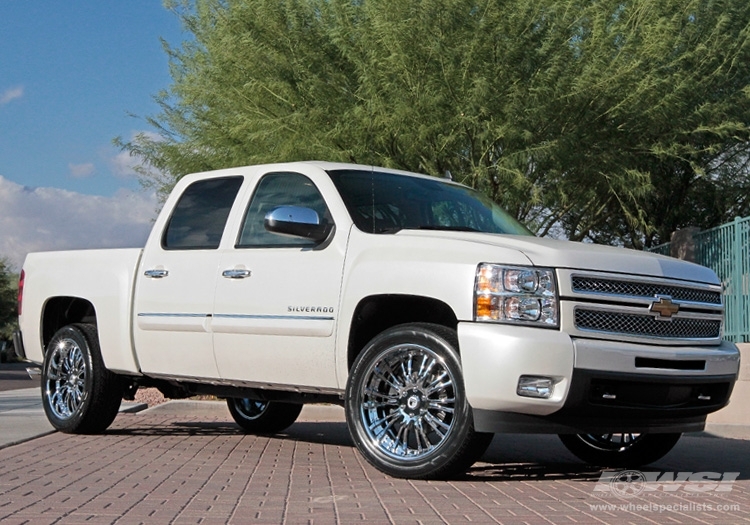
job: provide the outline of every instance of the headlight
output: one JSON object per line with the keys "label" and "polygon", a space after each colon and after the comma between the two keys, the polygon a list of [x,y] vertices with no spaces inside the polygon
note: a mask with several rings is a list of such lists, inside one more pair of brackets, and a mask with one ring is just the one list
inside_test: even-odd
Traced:
{"label": "headlight", "polygon": [[558,298],[553,270],[533,267],[509,267],[495,264],[483,263],[478,266],[475,284],[475,320],[527,324],[536,324],[548,327],[557,327],[559,323]]}

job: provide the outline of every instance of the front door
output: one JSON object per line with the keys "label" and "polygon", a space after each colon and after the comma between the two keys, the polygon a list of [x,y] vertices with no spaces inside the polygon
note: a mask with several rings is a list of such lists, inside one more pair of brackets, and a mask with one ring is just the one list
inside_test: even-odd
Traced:
{"label": "front door", "polygon": [[333,220],[320,191],[308,177],[301,173],[277,172],[265,174],[259,181],[247,209],[235,247],[222,252],[212,323],[215,353],[221,377],[228,380],[269,385],[292,385],[336,388],[337,384],[335,372],[334,332],[343,267],[347,232],[334,232],[330,238],[321,244],[305,239],[280,235],[266,231],[263,222],[266,214],[276,208],[291,205],[313,209],[322,221],[332,224]]}

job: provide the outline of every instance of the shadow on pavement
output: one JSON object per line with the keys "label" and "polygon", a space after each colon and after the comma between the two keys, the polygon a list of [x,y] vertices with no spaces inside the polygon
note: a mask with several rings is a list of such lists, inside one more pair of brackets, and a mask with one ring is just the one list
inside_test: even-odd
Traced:
{"label": "shadow on pavement", "polygon": [[162,426],[152,424],[145,426],[130,426],[126,428],[110,428],[105,431],[105,435],[132,436],[174,436],[178,437],[193,436],[202,436],[243,435],[244,433],[240,427],[233,423],[227,422],[170,422]]}
{"label": "shadow on pavement", "polygon": [[482,462],[474,465],[458,480],[487,482],[508,481],[553,480],[557,479],[569,480],[597,481],[600,477],[602,469],[598,467],[581,464],[563,463],[511,463],[485,464],[483,459]]}
{"label": "shadow on pavement", "polygon": [[[232,422],[196,422],[192,421],[178,422],[171,421],[165,426],[152,425],[140,427],[136,426],[130,426],[126,428],[110,428],[105,433],[109,435],[132,436],[208,436],[231,435],[242,435],[246,434],[239,426]],[[327,422],[297,422],[284,432],[265,436],[270,438],[299,441],[325,445],[353,447],[353,443],[350,437],[345,423]]]}
{"label": "shadow on pavement", "polygon": [[[623,470],[615,467],[607,469],[582,463],[566,449],[555,435],[531,434],[497,434],[484,456],[462,476],[454,479],[461,481],[510,481],[553,480],[598,481],[603,470]],[[699,436],[684,436],[673,450],[659,461],[637,469],[644,472],[739,472],[738,480],[750,479],[750,440],[731,439],[703,434]],[[245,435],[241,428],[231,421],[206,422],[170,420],[163,427],[153,423],[148,425],[109,429],[105,434],[128,436],[198,436]],[[282,433],[262,437],[274,439],[343,447],[354,447],[345,422],[310,422],[300,421]]]}
{"label": "shadow on pavement", "polygon": [[[584,464],[567,451],[555,435],[537,435],[497,434],[480,463],[474,465],[467,473],[471,478],[483,481],[521,479],[568,479],[585,481],[598,480],[602,470],[625,470],[617,467],[603,468]],[[674,449],[659,461],[637,468],[643,472],[712,472],[716,473],[739,472],[738,480],[750,480],[750,440],[734,439],[704,434],[683,436]]]}
{"label": "shadow on pavement", "polygon": [[739,472],[738,480],[745,480],[750,479],[750,440],[715,437],[704,434],[699,436],[684,435],[672,451],[659,461],[640,470],[656,470],[680,472]]}

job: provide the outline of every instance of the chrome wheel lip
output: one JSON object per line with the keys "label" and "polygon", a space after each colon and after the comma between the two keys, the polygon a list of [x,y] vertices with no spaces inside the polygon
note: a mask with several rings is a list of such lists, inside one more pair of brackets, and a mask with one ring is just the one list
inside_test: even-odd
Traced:
{"label": "chrome wheel lip", "polygon": [[88,395],[86,384],[89,372],[84,353],[79,344],[71,338],[66,337],[58,340],[50,352],[45,378],[45,394],[49,408],[55,417],[61,420],[69,420],[78,414]]}
{"label": "chrome wheel lip", "polygon": [[379,353],[366,369],[360,389],[359,418],[366,437],[365,445],[379,455],[401,462],[418,462],[438,453],[442,445],[448,441],[454,431],[457,407],[456,394],[458,390],[457,379],[442,357],[438,353],[423,345],[411,343],[391,345]]}
{"label": "chrome wheel lip", "polygon": [[624,452],[636,444],[644,434],[634,433],[612,433],[608,434],[579,434],[579,438],[589,446],[598,450],[609,452]]}

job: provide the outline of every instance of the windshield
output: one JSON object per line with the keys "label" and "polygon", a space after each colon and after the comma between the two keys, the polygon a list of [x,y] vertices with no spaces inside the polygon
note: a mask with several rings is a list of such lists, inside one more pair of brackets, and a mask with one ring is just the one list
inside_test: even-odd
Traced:
{"label": "windshield", "polygon": [[341,195],[356,226],[365,233],[394,233],[403,229],[450,230],[506,234],[533,235],[529,230],[487,197],[467,187],[437,179],[423,178],[373,171],[353,170],[331,170],[329,174]]}

